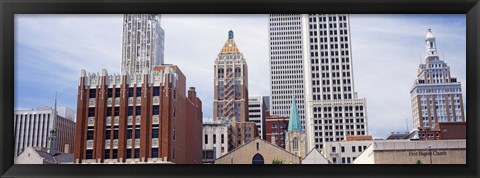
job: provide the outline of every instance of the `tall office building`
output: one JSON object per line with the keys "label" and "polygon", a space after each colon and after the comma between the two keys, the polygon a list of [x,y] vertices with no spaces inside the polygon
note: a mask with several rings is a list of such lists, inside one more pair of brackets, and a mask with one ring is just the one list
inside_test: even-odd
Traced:
{"label": "tall office building", "polygon": [[411,102],[414,128],[423,127],[428,127],[432,128],[436,123],[443,122],[464,122],[465,120],[463,101],[462,96],[461,83],[457,81],[457,79],[451,76],[450,69],[446,62],[440,59],[437,50],[437,45],[433,34],[429,28],[427,34],[425,41],[426,54],[425,57],[425,64],[420,64],[419,66],[417,78],[410,92],[411,96]]}
{"label": "tall office building", "polygon": [[214,70],[214,111],[213,113],[215,121],[220,120],[229,120],[234,119],[237,121],[243,122],[248,121],[248,70],[246,61],[242,54],[237,47],[234,40],[234,35],[233,31],[228,31],[228,40],[227,40],[215,61]]}
{"label": "tall office building", "polygon": [[135,73],[140,73],[146,68],[157,65],[162,65],[164,62],[164,31],[161,26],[160,22],[161,18],[160,14],[125,14],[123,18],[123,32],[122,55],[121,72],[126,71],[130,74]]}
{"label": "tall office building", "polygon": [[153,66],[150,71],[142,74],[119,74],[108,75],[107,70],[103,69],[101,73],[93,73],[87,74],[85,70],[81,71],[78,87],[76,134],[75,144],[77,148],[74,153],[75,163],[153,163],[165,161],[181,164],[202,164],[202,158],[202,102],[196,95],[195,88],[191,87],[186,91],[186,78],[179,68],[174,65]]}
{"label": "tall office building", "polygon": [[293,94],[297,99],[298,112],[307,135],[308,150],[314,148],[321,149],[326,142],[343,140],[346,135],[367,135],[366,99],[358,99],[354,87],[350,35],[349,16],[345,14],[271,14],[269,23],[270,33],[271,91],[271,109],[272,115],[278,115],[282,116],[289,115],[290,98]]}
{"label": "tall office building", "polygon": [[269,105],[265,102],[268,102],[268,97],[262,96],[250,96],[249,99],[249,107],[248,105],[249,113],[249,121],[255,123],[259,132],[260,137],[265,140],[265,130],[264,132],[265,126],[265,116],[268,111],[267,106]]}
{"label": "tall office building", "polygon": [[[51,146],[56,147],[56,151],[63,152],[70,152],[74,150],[75,130],[75,118],[71,117],[74,115],[64,113],[73,113],[72,109],[65,107],[60,107],[63,112],[54,113],[54,108],[50,107],[40,107],[40,108],[29,110],[15,110],[14,127],[14,136],[15,140],[14,151],[15,157],[20,155],[28,146],[46,148],[49,146],[48,139],[51,135],[49,131],[56,130],[56,145]],[[70,150],[65,150],[65,145],[69,145],[66,147]],[[55,115],[57,120],[54,122]]]}

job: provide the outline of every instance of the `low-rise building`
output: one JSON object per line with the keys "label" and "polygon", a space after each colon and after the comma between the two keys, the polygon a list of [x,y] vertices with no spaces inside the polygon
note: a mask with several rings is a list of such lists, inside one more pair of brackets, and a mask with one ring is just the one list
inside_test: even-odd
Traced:
{"label": "low-rise building", "polygon": [[[333,164],[350,164],[365,150],[372,144],[373,140],[371,138],[370,140],[366,139],[367,140],[342,141],[332,142],[326,142],[325,145],[322,150],[322,153],[327,159],[329,161]],[[348,139],[352,140],[352,138]],[[347,140],[347,138],[344,139]]]}
{"label": "low-rise building", "polygon": [[330,164],[330,162],[315,148],[311,150],[302,161],[302,164]]}
{"label": "low-rise building", "polygon": [[278,146],[274,145],[267,141],[263,140],[259,138],[255,138],[254,140],[246,144],[241,145],[228,153],[219,158],[215,160],[215,164],[272,164],[274,160],[278,160],[285,164],[301,164],[301,158],[289,152]]}
{"label": "low-rise building", "polygon": [[387,140],[376,140],[352,162],[355,164],[466,164],[466,140],[463,139],[459,140]]}
{"label": "low-rise building", "polygon": [[232,139],[228,137],[231,136],[231,128],[228,123],[214,122],[210,123],[203,123],[203,158],[203,163],[214,163],[215,159],[222,156],[228,152],[228,151],[233,149],[233,146],[231,142]]}
{"label": "low-rise building", "polygon": [[265,120],[265,135],[266,135],[265,139],[273,144],[274,144],[283,148],[285,148],[285,141],[286,135],[285,135],[288,129],[289,118],[288,117],[276,116],[267,116]]}
{"label": "low-rise building", "polygon": [[73,164],[74,160],[74,156],[73,153],[68,153],[69,149],[67,145],[65,149],[68,152],[64,153],[60,152],[50,153],[47,148],[37,147],[33,147],[29,146],[17,157],[15,159],[14,163],[17,164]]}

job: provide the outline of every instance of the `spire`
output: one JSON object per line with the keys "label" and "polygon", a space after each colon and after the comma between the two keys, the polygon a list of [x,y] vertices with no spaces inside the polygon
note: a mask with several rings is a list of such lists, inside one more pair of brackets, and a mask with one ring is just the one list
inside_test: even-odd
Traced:
{"label": "spire", "polygon": [[221,51],[220,53],[223,54],[236,54],[240,53],[239,48],[238,50],[236,43],[235,45],[234,37],[234,33],[231,29],[228,33],[228,39]]}
{"label": "spire", "polygon": [[288,127],[288,132],[292,132],[294,131],[301,132],[302,130],[302,126],[300,120],[300,118],[296,104],[295,96],[293,94],[292,99],[292,103],[290,111],[290,115]]}
{"label": "spire", "polygon": [[438,59],[438,56],[436,47],[435,36],[433,34],[431,29],[430,28],[427,30],[427,34],[425,39],[426,57],[427,61],[434,59]]}
{"label": "spire", "polygon": [[50,134],[48,138],[47,137],[48,142],[47,149],[48,153],[52,154],[50,155],[55,155],[57,150],[57,145],[56,128],[57,110],[57,91],[55,95],[55,100],[53,112],[52,117],[52,129],[50,130]]}

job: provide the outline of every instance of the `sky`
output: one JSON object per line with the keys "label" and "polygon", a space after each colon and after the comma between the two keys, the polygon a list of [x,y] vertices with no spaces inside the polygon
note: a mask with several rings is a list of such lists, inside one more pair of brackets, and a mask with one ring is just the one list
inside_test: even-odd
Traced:
{"label": "sky", "polygon": [[[416,78],[418,66],[424,59],[425,51],[424,42],[427,30],[430,27],[436,38],[438,52],[441,59],[445,60],[450,67],[452,76],[462,83],[462,87],[465,107],[466,99],[466,15],[377,15],[363,15],[352,14],[350,17],[354,86],[359,98],[366,98],[368,126],[369,133],[376,138],[383,138],[390,132],[403,132],[412,129],[412,118],[410,100],[410,91]],[[54,105],[55,91],[58,91],[58,105],[76,109],[76,101],[80,72],[83,68],[89,73],[97,73],[106,68],[109,74],[120,73],[122,36],[122,15],[17,15],[15,17],[15,71],[14,75],[15,109],[27,109]],[[203,113],[204,121],[210,121],[213,116],[213,98],[214,61],[227,39],[228,30],[234,30],[235,40],[239,49],[247,60],[249,75],[249,96],[269,96],[268,15],[263,14],[259,15],[193,15],[167,14],[162,16],[161,25],[165,31],[165,63],[178,65],[187,78],[187,87],[196,87],[197,94],[203,102]]]}

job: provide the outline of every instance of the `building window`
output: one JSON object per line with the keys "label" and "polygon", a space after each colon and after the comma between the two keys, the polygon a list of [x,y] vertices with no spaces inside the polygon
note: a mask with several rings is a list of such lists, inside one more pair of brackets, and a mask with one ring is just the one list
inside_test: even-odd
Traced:
{"label": "building window", "polygon": [[127,139],[132,139],[132,129],[131,128],[127,128]]}
{"label": "building window", "polygon": [[345,163],[345,157],[342,157],[342,159],[341,163]]}
{"label": "building window", "polygon": [[332,152],[335,153],[336,151],[336,147],[332,147]]}
{"label": "building window", "polygon": [[298,139],[295,137],[293,140],[293,150],[298,150]]}
{"label": "building window", "polygon": [[135,130],[135,139],[139,139],[140,137],[140,130],[141,129],[137,128]]}
{"label": "building window", "polygon": [[155,115],[159,115],[159,106],[158,105],[154,105],[152,110],[152,114]]}
{"label": "building window", "polygon": [[96,89],[90,89],[89,96],[89,98],[96,98]]}
{"label": "building window", "polygon": [[203,136],[205,137],[204,140],[205,144],[208,144],[208,135]]}
{"label": "building window", "polygon": [[107,107],[106,114],[107,117],[112,115],[112,107]]}
{"label": "building window", "polygon": [[213,134],[213,144],[216,144],[216,134]]}
{"label": "building window", "polygon": [[344,153],[345,151],[345,147],[343,146],[341,146],[341,152]]}
{"label": "building window", "polygon": [[93,150],[86,150],[86,159],[93,159]]}
{"label": "building window", "polygon": [[119,107],[115,107],[114,110],[114,116],[119,116],[119,109],[120,111]]}
{"label": "building window", "polygon": [[347,163],[351,163],[351,158],[349,157],[347,157]]}
{"label": "building window", "polygon": [[142,93],[142,91],[140,87],[137,87],[136,90],[136,97],[140,97]]}
{"label": "building window", "polygon": [[133,97],[134,89],[133,88],[129,88],[128,93],[128,97]]}
{"label": "building window", "polygon": [[87,140],[93,140],[94,135],[94,131],[92,130],[88,130],[87,133]]}
{"label": "building window", "polygon": [[133,114],[133,107],[132,106],[128,106],[128,109],[127,107],[128,113],[127,111],[128,115],[128,116],[132,116]]}
{"label": "building window", "polygon": [[332,159],[333,164],[336,164],[337,162],[336,158],[334,156]]}
{"label": "building window", "polygon": [[118,139],[118,129],[117,129],[115,130],[114,131],[114,139]]}
{"label": "building window", "polygon": [[88,108],[88,117],[94,117],[95,115],[95,108]]}
{"label": "building window", "polygon": [[154,158],[158,158],[158,148],[152,148],[151,150],[151,154],[152,156],[150,157]]}
{"label": "building window", "polygon": [[112,94],[113,91],[112,90],[114,89],[110,88],[108,89],[107,90],[107,97],[110,98],[112,97],[113,93]]}
{"label": "building window", "polygon": [[153,96],[159,96],[160,92],[160,87],[154,87],[153,90]]}
{"label": "building window", "polygon": [[257,151],[259,151],[259,143],[257,141],[256,146]]}
{"label": "building window", "polygon": [[132,153],[131,155],[132,150],[131,149],[127,149],[126,158],[129,159],[127,158],[132,158]]}
{"label": "building window", "polygon": [[224,144],[224,134],[221,134],[221,144]]}
{"label": "building window", "polygon": [[110,129],[106,129],[106,133],[105,136],[106,134],[105,139],[108,140],[111,138],[111,130]]}
{"label": "building window", "polygon": [[138,149],[134,149],[134,158],[139,158],[140,157],[139,154],[139,149],[137,148]]}
{"label": "building window", "polygon": [[356,146],[352,146],[352,152],[356,152],[355,147]]}
{"label": "building window", "polygon": [[120,97],[120,88],[116,88],[115,91],[115,97]]}
{"label": "building window", "polygon": [[112,159],[117,159],[118,157],[118,150],[117,149],[113,149],[112,151],[113,155],[112,153]]}
{"label": "building window", "polygon": [[110,159],[110,149],[105,149],[104,154],[104,159]]}
{"label": "building window", "polygon": [[136,115],[138,116],[141,115],[141,106],[136,106],[135,116]]}
{"label": "building window", "polygon": [[158,134],[159,130],[158,131],[158,126],[154,127],[152,129],[152,138],[158,138]]}

